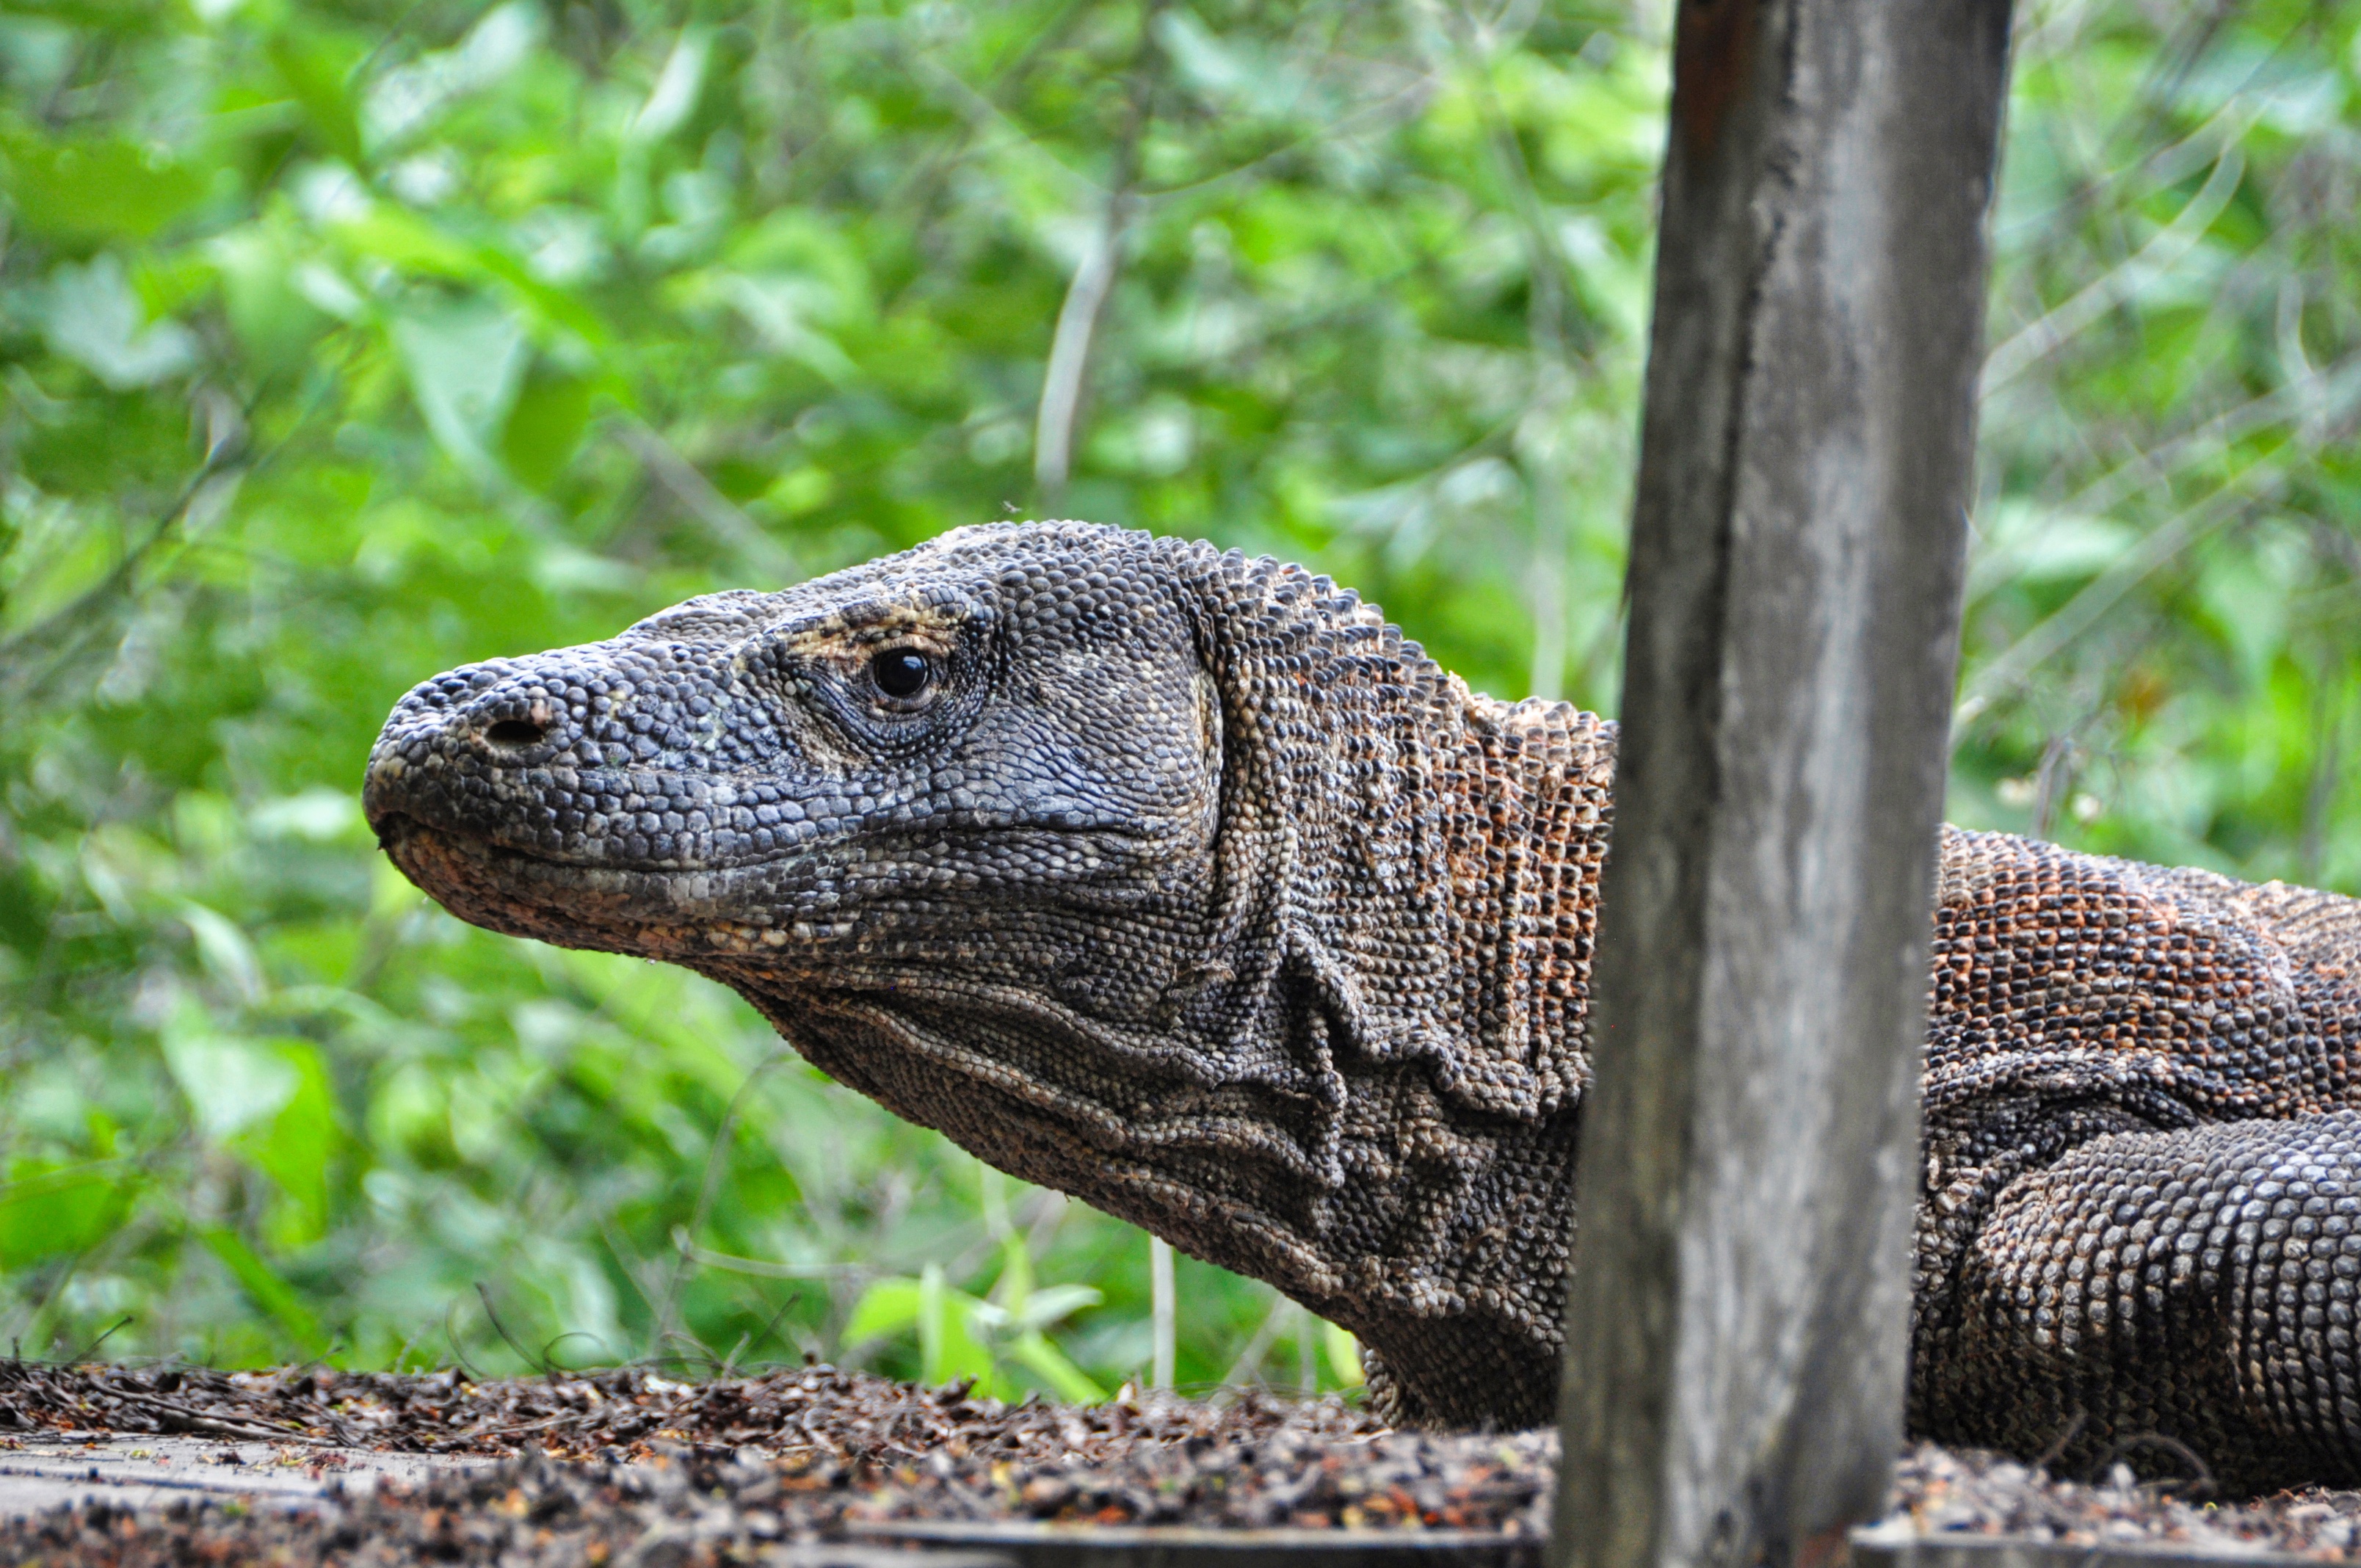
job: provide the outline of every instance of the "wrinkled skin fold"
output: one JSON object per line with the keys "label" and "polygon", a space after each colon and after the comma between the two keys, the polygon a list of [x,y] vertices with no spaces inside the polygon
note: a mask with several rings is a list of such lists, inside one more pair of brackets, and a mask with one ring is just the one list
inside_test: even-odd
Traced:
{"label": "wrinkled skin fold", "polygon": [[[1613,726],[1560,703],[1504,704],[1468,691],[1352,595],[1296,567],[1088,524],[963,529],[911,552],[782,591],[695,598],[600,643],[464,667],[423,683],[395,708],[368,765],[367,814],[402,872],[463,919],[515,935],[677,962],[739,990],[822,1070],[1002,1168],[1137,1223],[1200,1257],[1267,1280],[1364,1340],[1379,1409],[1410,1423],[1531,1426],[1554,1410],[1598,876],[1608,844]],[[1915,1429],[1946,1440],[2097,1460],[2146,1433],[2188,1444],[2230,1486],[2361,1479],[2361,1392],[2351,1340],[2361,1272],[2361,1106],[2342,1041],[2361,934],[2350,900],[2077,855],[2026,839],[1946,830],[1936,933],[1911,1405]],[[2157,1444],[2124,1455],[2169,1467]]]}

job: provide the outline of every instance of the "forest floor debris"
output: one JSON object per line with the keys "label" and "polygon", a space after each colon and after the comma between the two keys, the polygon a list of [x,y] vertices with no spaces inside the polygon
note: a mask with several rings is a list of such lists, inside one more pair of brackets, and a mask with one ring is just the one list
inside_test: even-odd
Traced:
{"label": "forest floor debris", "polygon": [[2246,1557],[2268,1550],[2330,1559],[2361,1558],[2361,1492],[2307,1488],[2251,1499],[2211,1500],[2204,1479],[2189,1470],[2186,1480],[2140,1482],[2120,1463],[2095,1483],[2057,1477],[2035,1466],[1988,1453],[1919,1444],[1906,1452],[1897,1471],[1892,1511],[1883,1524],[1885,1530],[1929,1537],[1961,1532],[2088,1548],[2153,1548]]}
{"label": "forest floor debris", "polygon": [[1226,1404],[1156,1398],[1082,1408],[969,1398],[962,1384],[931,1389],[821,1365],[736,1377],[675,1381],[642,1367],[479,1381],[451,1369],[431,1374],[352,1373],[315,1366],[231,1373],[179,1365],[149,1367],[0,1361],[0,1439],[45,1431],[182,1432],[239,1440],[502,1456],[528,1452],[623,1460],[648,1443],[762,1446],[785,1454],[812,1450],[841,1463],[890,1464],[939,1453],[991,1459],[1078,1448],[1093,1460],[1142,1442],[1170,1443],[1192,1437],[1257,1434],[1298,1423],[1340,1437],[1382,1431],[1382,1423],[1334,1399],[1304,1403],[1247,1391]]}
{"label": "forest floor debris", "polygon": [[[1386,1530],[1467,1530],[1536,1541],[1547,1529],[1554,1434],[1400,1433],[1336,1399],[1296,1400],[1248,1390],[1213,1402],[1151,1393],[1088,1407],[972,1398],[958,1385],[930,1390],[824,1365],[688,1383],[634,1369],[477,1382],[457,1375],[350,1374],[318,1368],[230,1374],[189,1367],[67,1366],[0,1362],[0,1448],[29,1457],[165,1433],[274,1446],[279,1464],[318,1486],[310,1497],[192,1495],[159,1507],[93,1500],[0,1521],[0,1557],[118,1565],[237,1560],[379,1564],[448,1562],[744,1563],[915,1520]],[[1904,1457],[1888,1531],[2004,1535],[2077,1546],[2150,1546],[2241,1554],[2273,1549],[2324,1558],[2361,1557],[2361,1494],[2306,1491],[2231,1505],[2202,1501],[2202,1485],[2137,1482],[2121,1466],[2094,1483],[2060,1480],[2015,1461],[1920,1445]],[[474,1458],[357,1486],[339,1484],[344,1451]]]}

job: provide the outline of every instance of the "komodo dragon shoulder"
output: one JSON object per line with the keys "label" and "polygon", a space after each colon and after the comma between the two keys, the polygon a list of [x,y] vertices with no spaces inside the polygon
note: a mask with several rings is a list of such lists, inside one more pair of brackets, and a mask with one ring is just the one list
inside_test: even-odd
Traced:
{"label": "komodo dragon shoulder", "polygon": [[[783,591],[717,593],[651,617],[605,642],[466,666],[421,684],[393,711],[368,764],[366,810],[395,863],[455,914],[499,931],[677,962],[740,991],[823,1071],[1005,1169],[1137,1223],[1199,1257],[1262,1278],[1362,1338],[1379,1409],[1403,1422],[1528,1426],[1552,1415],[1585,1070],[1584,1025],[1614,756],[1614,727],[1562,703],[1501,703],[1470,692],[1353,594],[1300,568],[1136,532],[1058,522],[978,528]],[[2164,1436],[2191,1447],[2231,1485],[2361,1480],[2361,1379],[2352,1337],[2361,1287],[2361,1120],[2343,1031],[2356,1014],[2361,917],[2343,897],[2075,854],[2026,839],[1946,829],[1935,938],[1910,1410],[1919,1432],[2091,1463]]]}

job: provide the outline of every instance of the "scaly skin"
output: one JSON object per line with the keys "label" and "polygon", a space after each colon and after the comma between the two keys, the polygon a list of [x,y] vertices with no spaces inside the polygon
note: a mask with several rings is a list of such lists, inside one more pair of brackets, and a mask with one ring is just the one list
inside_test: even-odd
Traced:
{"label": "scaly skin", "polygon": [[[1296,567],[1071,522],[981,528],[783,592],[708,595],[594,645],[466,667],[421,685],[395,710],[368,763],[367,812],[401,869],[458,916],[500,931],[678,962],[740,990],[823,1070],[1007,1170],[1137,1222],[1198,1256],[1267,1280],[1364,1340],[1378,1408],[1405,1422],[1530,1426],[1553,1412],[1584,1058],[1582,1033],[1612,770],[1613,727],[1561,703],[1503,704],[1469,692],[1353,596]],[[1911,1416],[1923,1433],[2091,1462],[2155,1432],[2190,1445],[2231,1486],[2361,1478],[2361,1385],[2351,1340],[2361,1266],[2361,1124],[2341,1039],[2361,930],[2349,900],[2072,854],[2026,839],[1946,830],[1936,942]],[[2169,1467],[2153,1442],[2125,1456]]]}

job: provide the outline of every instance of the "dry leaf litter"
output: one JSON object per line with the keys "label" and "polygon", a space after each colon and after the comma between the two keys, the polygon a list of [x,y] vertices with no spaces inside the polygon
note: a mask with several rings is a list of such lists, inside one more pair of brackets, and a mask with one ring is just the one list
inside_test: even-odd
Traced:
{"label": "dry leaf litter", "polygon": [[[344,1495],[300,1511],[200,1499],[136,1512],[97,1501],[0,1525],[0,1559],[36,1564],[135,1565],[236,1562],[369,1565],[476,1562],[520,1565],[622,1562],[670,1568],[774,1561],[797,1544],[838,1541],[895,1520],[1007,1521],[1498,1532],[1537,1546],[1547,1529],[1555,1435],[1400,1432],[1333,1398],[1303,1402],[1250,1391],[1213,1402],[1137,1394],[1092,1408],[972,1398],[960,1384],[931,1390],[821,1365],[743,1377],[680,1382],[640,1369],[477,1382],[457,1375],[350,1374],[314,1368],[254,1373],[0,1362],[0,1447],[36,1449],[155,1432],[272,1442],[332,1475],[338,1447],[498,1457],[500,1462]],[[2077,1545],[2361,1557],[2361,1494],[2309,1491],[2233,1504],[2205,1501],[2202,1476],[2141,1484],[2120,1464],[2094,1483],[2062,1480],[2007,1459],[1918,1446],[1900,1466],[1894,1517],[1927,1533],[2000,1534]]]}

